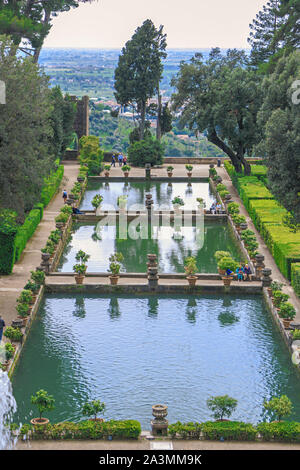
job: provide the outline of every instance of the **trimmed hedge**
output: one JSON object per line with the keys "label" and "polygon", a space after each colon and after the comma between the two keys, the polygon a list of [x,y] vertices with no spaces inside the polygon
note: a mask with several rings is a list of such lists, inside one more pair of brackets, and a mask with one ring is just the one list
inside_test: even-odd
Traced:
{"label": "trimmed hedge", "polygon": [[47,206],[53,197],[56,193],[62,180],[64,173],[64,166],[60,165],[57,170],[50,175],[46,180],[45,178],[45,184],[42,190],[41,195],[41,202],[45,208]]}
{"label": "trimmed hedge", "polygon": [[292,286],[296,294],[300,297],[300,263],[293,263],[291,266],[291,278]]}
{"label": "trimmed hedge", "polygon": [[249,209],[248,211],[250,216],[253,221],[255,226],[258,230],[262,232],[265,223],[274,224],[281,224],[283,218],[287,213],[286,209],[283,208],[277,201],[269,199],[262,200],[258,199],[254,199],[249,202]]}
{"label": "trimmed hedge", "polygon": [[257,181],[249,182],[249,178],[257,178],[255,177],[244,177],[242,178],[238,178],[238,183],[237,187],[244,204],[247,210],[249,211],[250,200],[265,199],[269,199],[273,201],[274,197],[269,190],[265,187],[263,183],[258,180]]}
{"label": "trimmed hedge", "polygon": [[22,253],[28,241],[32,236],[41,220],[41,211],[38,209],[32,209],[29,213],[25,220],[24,224],[18,228],[17,233],[15,240],[16,254],[16,261],[19,260]]}
{"label": "trimmed hedge", "polygon": [[107,439],[109,435],[116,439],[138,439],[141,433],[141,426],[139,422],[134,420],[130,420],[118,421],[112,420],[105,422],[86,420],[78,423],[69,422],[65,422],[57,424],[49,424],[46,426],[35,426],[24,424],[20,431],[22,435],[28,434],[30,430],[30,438],[34,440],[47,440],[52,439],[57,440],[76,439],[80,440],[91,439]]}
{"label": "trimmed hedge", "polygon": [[225,440],[248,441],[252,441],[256,439],[257,432],[255,427],[251,424],[241,422],[231,421],[223,421],[221,422],[207,422],[203,424],[202,429],[205,439],[210,440],[220,440],[222,437]]}
{"label": "trimmed hedge", "polygon": [[283,422],[261,423],[257,425],[257,430],[262,437],[264,441],[276,440],[274,441],[293,442],[300,442],[300,423],[294,422],[287,422]]}
{"label": "trimmed hedge", "polygon": [[185,439],[199,439],[202,429],[202,424],[200,423],[189,422],[184,424],[178,421],[178,422],[169,425],[168,428],[168,432],[171,436],[173,439],[177,434],[180,438]]}
{"label": "trimmed hedge", "polygon": [[0,274],[11,274],[15,261],[16,248],[15,243],[15,239],[17,232],[17,226],[13,224],[9,221],[1,217],[0,220]]}
{"label": "trimmed hedge", "polygon": [[34,205],[33,209],[37,209],[39,210],[41,214],[40,219],[42,220],[43,217],[44,207],[42,203],[38,203]]}

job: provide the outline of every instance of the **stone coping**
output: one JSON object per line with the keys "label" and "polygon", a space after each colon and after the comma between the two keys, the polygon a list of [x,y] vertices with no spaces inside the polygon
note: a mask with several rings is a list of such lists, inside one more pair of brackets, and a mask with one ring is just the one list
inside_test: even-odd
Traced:
{"label": "stone coping", "polygon": [[[188,178],[187,176],[181,177],[177,176],[173,176],[172,178],[160,176],[151,175],[150,179],[142,176],[130,176],[126,177],[122,176],[111,176],[107,177],[103,176],[88,176],[88,180],[91,181],[108,182],[106,183],[113,182],[170,182],[168,183],[176,182],[197,183],[206,182],[210,181],[208,177],[192,177]],[[152,171],[156,171],[153,168]]]}

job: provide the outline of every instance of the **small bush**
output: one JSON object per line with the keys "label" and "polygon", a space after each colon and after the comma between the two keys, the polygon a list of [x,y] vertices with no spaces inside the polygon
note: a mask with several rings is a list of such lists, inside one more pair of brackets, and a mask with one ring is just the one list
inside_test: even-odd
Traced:
{"label": "small bush", "polygon": [[140,166],[144,167],[146,163],[147,164],[151,164],[151,166],[157,165],[161,165],[163,163],[164,149],[164,145],[159,142],[159,141],[149,137],[145,140],[138,141],[131,144],[128,150],[128,159],[131,164],[135,166]]}
{"label": "small bush", "polygon": [[256,439],[257,431],[253,425],[241,422],[229,421],[225,421],[221,422],[209,422],[203,423],[202,428],[206,440],[219,440],[222,438],[225,440],[234,441],[232,440],[241,441],[252,441]]}
{"label": "small bush", "polygon": [[280,442],[300,442],[300,423],[294,422],[273,422],[271,423],[261,423],[257,425],[257,429],[258,433],[262,436],[263,440],[268,441],[274,440]]}

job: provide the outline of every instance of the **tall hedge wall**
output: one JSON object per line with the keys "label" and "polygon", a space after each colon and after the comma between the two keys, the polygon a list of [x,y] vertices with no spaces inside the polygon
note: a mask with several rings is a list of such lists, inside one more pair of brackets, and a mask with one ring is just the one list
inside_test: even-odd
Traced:
{"label": "tall hedge wall", "polygon": [[300,263],[293,263],[291,266],[291,274],[292,286],[296,294],[300,297]]}
{"label": "tall hedge wall", "polygon": [[273,200],[267,200],[253,199],[249,201],[249,207],[248,212],[256,227],[260,232],[262,232],[264,224],[269,223],[278,224],[282,223],[283,216],[287,214],[287,212],[277,201]]}
{"label": "tall hedge wall", "polygon": [[28,241],[32,236],[41,220],[41,213],[40,209],[32,209],[29,213],[25,220],[23,225],[18,228],[17,233],[15,240],[16,254],[16,261],[18,261]]}
{"label": "tall hedge wall", "polygon": [[45,185],[42,190],[41,195],[41,202],[45,208],[47,206],[53,197],[56,193],[62,180],[64,173],[64,166],[60,165],[56,171],[45,180]]}
{"label": "tall hedge wall", "polygon": [[0,215],[0,274],[9,274],[12,272],[15,260],[15,254],[16,250],[15,245],[15,239],[17,231],[17,226],[15,220],[17,214],[13,212],[7,210],[3,210]]}

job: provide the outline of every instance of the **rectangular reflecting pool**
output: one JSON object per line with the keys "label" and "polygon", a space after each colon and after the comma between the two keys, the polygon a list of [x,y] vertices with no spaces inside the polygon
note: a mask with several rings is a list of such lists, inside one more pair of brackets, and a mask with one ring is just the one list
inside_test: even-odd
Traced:
{"label": "rectangular reflecting pool", "polygon": [[162,182],[102,182],[89,180],[88,186],[85,192],[80,208],[84,210],[89,210],[93,209],[91,202],[93,198],[96,194],[101,194],[103,198],[102,208],[105,210],[113,207],[117,210],[117,198],[122,195],[127,195],[128,208],[135,204],[145,205],[146,194],[151,192],[154,203],[154,208],[158,210],[158,206],[163,206],[167,209],[172,207],[172,199],[177,196],[181,196],[185,203],[184,209],[191,209],[197,207],[197,198],[202,197],[205,201],[208,209],[215,200],[215,196],[212,193],[208,182],[190,183],[176,182],[172,183]]}
{"label": "rectangular reflecting pool", "polygon": [[30,403],[30,396],[40,389],[44,389],[54,396],[56,401],[55,410],[46,414],[52,422],[82,419],[81,408],[86,401],[99,399],[107,404],[106,419],[139,419],[143,429],[150,429],[151,406],[160,402],[169,406],[169,422],[203,421],[211,418],[205,402],[211,396],[228,394],[238,400],[238,407],[231,418],[256,423],[264,419],[263,401],[285,393],[293,402],[294,412],[290,419],[300,420],[300,381],[283,341],[266,308],[261,296],[234,297],[229,295],[219,298],[212,296],[147,296],[138,298],[131,296],[89,296],[47,295],[44,299],[26,342],[13,378],[13,388],[18,407],[16,421],[26,422],[37,414]]}
{"label": "rectangular reflecting pool", "polygon": [[124,272],[133,272],[137,273],[146,272],[147,268],[147,254],[157,254],[159,272],[168,273],[184,273],[184,259],[189,256],[196,256],[199,272],[206,273],[217,273],[217,266],[214,256],[215,251],[220,250],[230,251],[235,259],[243,261],[238,245],[231,231],[227,222],[205,222],[204,229],[198,234],[196,227],[182,227],[177,232],[173,225],[169,227],[164,226],[154,227],[151,239],[132,239],[129,233],[127,239],[120,238],[118,226],[108,226],[97,229],[95,225],[87,225],[83,223],[74,224],[71,236],[60,259],[58,271],[63,272],[72,272],[76,263],[75,258],[77,252],[82,249],[91,256],[88,262],[88,272],[107,272],[109,265],[109,256],[115,252],[121,252],[124,257]]}

